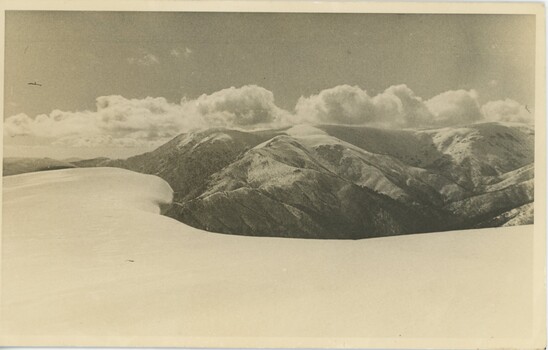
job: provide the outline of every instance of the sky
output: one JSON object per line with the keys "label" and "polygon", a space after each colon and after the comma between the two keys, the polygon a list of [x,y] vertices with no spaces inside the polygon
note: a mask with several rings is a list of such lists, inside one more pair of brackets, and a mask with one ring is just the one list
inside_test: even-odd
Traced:
{"label": "sky", "polygon": [[[72,12],[8,11],[6,15],[4,133],[4,156],[90,157],[101,155],[123,157],[156,147],[179,133],[212,126],[251,128],[300,123],[333,123],[369,125],[383,127],[437,127],[489,120],[532,122],[530,114],[534,112],[535,30],[534,16],[514,15],[307,14],[237,13]],[[43,86],[27,85],[35,80]]]}

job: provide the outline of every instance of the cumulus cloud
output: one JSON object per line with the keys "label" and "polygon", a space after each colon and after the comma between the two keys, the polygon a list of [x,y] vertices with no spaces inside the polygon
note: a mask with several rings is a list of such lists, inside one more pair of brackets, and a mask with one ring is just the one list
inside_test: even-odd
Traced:
{"label": "cumulus cloud", "polygon": [[78,111],[74,112],[55,110],[48,114],[42,114],[32,118],[25,114],[18,114],[7,118],[4,122],[4,135],[9,136],[28,136],[50,139],[53,144],[77,147],[132,147],[158,145],[183,132],[212,127],[247,129],[278,127],[285,125],[326,123],[337,124],[366,125],[395,128],[440,127],[487,121],[505,121],[525,123],[533,123],[533,117],[524,106],[513,100],[491,101],[480,107],[477,92],[461,90],[445,92],[425,101],[405,85],[392,86],[373,97],[360,87],[343,85],[324,90],[315,95],[300,98],[296,104],[295,111],[291,113],[276,106],[272,92],[256,85],[248,85],[238,88],[232,87],[191,99],[184,98],[178,103],[172,103],[161,97],[154,98],[130,99],[115,95],[97,97],[95,111]]}
{"label": "cumulus cloud", "polygon": [[26,136],[32,134],[32,127],[33,121],[27,114],[21,113],[16,115],[8,117],[4,122],[4,134],[10,136]]}
{"label": "cumulus cloud", "polygon": [[523,106],[515,101],[510,100],[489,102],[482,107],[478,100],[478,93],[474,90],[452,90],[444,92],[425,101],[405,85],[399,85],[391,86],[381,93],[372,97],[364,90],[357,86],[342,85],[324,90],[315,95],[300,98],[295,108],[295,114],[293,121],[297,123],[322,123],[364,125],[399,128],[432,127],[442,127],[468,124],[483,121],[501,121],[530,122],[532,117]]}
{"label": "cumulus cloud", "polygon": [[528,123],[533,123],[534,121],[533,114],[523,105],[511,99],[504,99],[506,100],[493,101],[486,103],[481,109],[486,120],[493,121]]}
{"label": "cumulus cloud", "polygon": [[144,139],[149,139],[164,138],[174,136],[183,126],[185,122],[185,118],[183,118],[181,106],[168,102],[164,97],[157,98],[147,97],[143,99],[127,99],[121,96],[105,96],[97,98],[96,103],[97,108],[93,115],[94,121],[94,126],[107,133],[116,137],[120,137],[128,135]]}
{"label": "cumulus cloud", "polygon": [[272,92],[256,85],[249,85],[238,88],[233,87],[219,91],[209,95],[203,94],[195,100],[189,101],[183,100],[182,104],[185,109],[201,116],[204,120],[206,124],[216,126],[233,126],[237,127],[258,126],[279,123],[289,114],[275,105]]}
{"label": "cumulus cloud", "polygon": [[55,110],[48,115],[38,115],[34,119],[24,114],[15,115],[7,118],[4,123],[4,133],[8,136],[31,136],[54,139],[55,144],[77,147],[91,147],[112,145],[118,147],[129,147],[142,146],[167,140],[181,133],[209,127],[248,128],[279,124],[289,113],[274,105],[274,98],[271,92],[258,86],[246,86],[239,88],[231,88],[219,91],[209,95],[203,95],[194,100],[183,99],[180,103],[170,103],[164,98],[147,97],[142,99],[128,99],[121,96],[103,96],[96,98],[96,111],[79,111],[75,112]]}
{"label": "cumulus cloud", "polygon": [[356,86],[342,85],[322,91],[318,94],[306,98],[302,96],[297,103],[295,109],[298,120],[305,122],[352,124],[358,124],[373,123],[377,121],[373,103],[371,98],[366,91]]}
{"label": "cumulus cloud", "polygon": [[432,113],[434,117],[433,124],[441,126],[448,126],[473,123],[483,118],[478,101],[478,96],[475,90],[466,91],[464,90],[457,90],[455,91],[448,91],[440,94],[426,101],[426,105]]}
{"label": "cumulus cloud", "polygon": [[414,92],[405,85],[401,85],[391,86],[382,93],[373,98],[376,112],[379,115],[379,119],[382,120],[384,125],[392,127],[414,127],[425,126],[432,122],[432,114],[420,97],[416,96]]}
{"label": "cumulus cloud", "polygon": [[165,140],[178,134],[184,125],[186,119],[181,116],[182,110],[181,106],[167,102],[164,98],[127,99],[120,96],[103,96],[97,98],[96,111],[87,111],[75,112],[54,110],[48,115],[39,115],[34,118],[21,114],[7,118],[4,123],[4,133],[8,136],[22,136],[26,135],[53,139],[55,144],[77,147],[94,147],[104,145],[110,145],[118,147],[133,147],[139,145],[143,145],[160,140]]}
{"label": "cumulus cloud", "polygon": [[405,127],[422,126],[432,121],[432,115],[420,97],[416,96],[413,91],[405,85],[399,85],[390,87],[383,92],[373,97],[369,96],[367,92],[356,86],[341,85],[330,89],[324,90],[318,94],[305,98],[301,96],[296,106],[296,119],[302,122],[346,124],[363,124],[394,127]]}

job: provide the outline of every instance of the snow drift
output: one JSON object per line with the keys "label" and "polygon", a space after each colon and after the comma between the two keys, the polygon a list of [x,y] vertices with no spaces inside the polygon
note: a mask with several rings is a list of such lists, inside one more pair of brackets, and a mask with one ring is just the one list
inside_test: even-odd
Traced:
{"label": "snow drift", "polygon": [[157,177],[114,168],[91,168],[58,170],[4,177],[3,197],[1,316],[3,345],[76,345],[233,346],[269,344],[273,346],[392,346],[384,338],[423,339],[422,347],[429,347],[428,338],[464,339],[458,347],[476,347],[500,338],[507,347],[513,344],[512,339],[529,338],[532,325],[532,226],[401,236],[354,241],[289,239],[222,235],[199,230],[160,215],[160,207],[170,202],[172,193],[167,183]]}

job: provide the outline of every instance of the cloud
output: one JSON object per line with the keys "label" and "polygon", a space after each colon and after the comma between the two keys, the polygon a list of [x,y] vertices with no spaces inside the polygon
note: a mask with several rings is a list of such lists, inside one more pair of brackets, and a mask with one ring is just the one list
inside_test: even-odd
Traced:
{"label": "cloud", "polygon": [[494,79],[490,81],[489,80],[488,86],[493,88],[494,87],[498,86],[499,85],[499,81],[495,79]]}
{"label": "cloud", "polygon": [[181,51],[181,50],[177,48],[173,48],[170,52],[170,55],[177,58],[181,56],[182,54],[185,58],[189,58],[193,53],[193,50],[187,47],[185,47],[184,50]]}
{"label": "cloud", "polygon": [[34,136],[48,138],[62,137],[68,134],[81,134],[90,132],[94,133],[98,131],[92,121],[87,117],[90,112],[76,112],[69,115],[65,112],[54,110],[48,115],[42,114],[35,117],[31,118],[25,114],[20,114],[9,117],[4,121],[4,133],[8,136]]}
{"label": "cloud", "polygon": [[530,124],[534,122],[533,114],[523,105],[511,99],[504,99],[506,100],[493,101],[489,102],[482,106],[481,110],[486,120],[491,121],[514,122]]}
{"label": "cloud", "polygon": [[179,57],[181,54],[179,50],[175,48],[170,51],[170,55],[174,57]]}
{"label": "cloud", "polygon": [[130,148],[141,147],[149,145],[152,146],[157,146],[161,143],[150,140],[142,140],[130,137],[114,138],[110,135],[86,135],[84,136],[68,136],[55,140],[51,145],[58,146],[64,146],[80,148],[103,147]]}
{"label": "cloud", "polygon": [[151,53],[144,51],[140,51],[140,53],[136,56],[127,58],[127,61],[129,64],[143,66],[150,66],[155,65],[160,63],[160,62],[159,58],[155,55]]}
{"label": "cloud", "polygon": [[306,98],[300,97],[295,108],[298,121],[313,123],[322,123],[372,125],[390,127],[410,127],[423,126],[432,121],[432,115],[420,97],[416,96],[413,91],[405,85],[398,85],[390,87],[374,97],[370,97],[366,91],[356,86],[343,85],[322,91],[318,94]]}
{"label": "cloud", "polygon": [[294,123],[321,123],[363,125],[397,128],[440,127],[468,124],[487,120],[492,121],[504,121],[529,122],[533,119],[523,106],[512,100],[489,102],[482,108],[478,100],[478,93],[474,90],[452,90],[444,92],[425,101],[414,93],[410,88],[403,84],[390,87],[372,98],[366,91],[357,86],[342,85],[324,90],[315,95],[300,98],[296,105],[293,119]]}
{"label": "cloud", "polygon": [[482,119],[482,115],[478,101],[478,96],[475,90],[466,91],[464,90],[457,90],[455,91],[448,91],[440,94],[432,98],[425,103],[428,109],[432,112],[433,116],[432,124],[438,126],[448,126],[473,123]]}
{"label": "cloud", "polygon": [[[91,147],[99,145],[111,145],[132,147],[136,144],[146,144],[151,141],[164,140],[178,134],[183,128],[185,119],[182,115],[182,106],[168,102],[163,98],[127,99],[121,96],[103,96],[96,99],[96,111],[79,111],[75,112],[55,110],[48,115],[42,114],[34,118],[21,114],[7,118],[4,123],[4,133],[8,136],[21,136],[25,135],[53,139],[58,144],[71,145],[75,147]],[[134,140],[130,143],[127,138]]]}
{"label": "cloud", "polygon": [[209,95],[203,94],[195,100],[189,101],[182,100],[182,105],[187,111],[191,111],[199,115],[208,125],[221,126],[232,126],[241,127],[263,125],[276,123],[280,123],[289,114],[275,105],[272,92],[256,85],[248,85],[240,88],[233,87],[219,91]]}
{"label": "cloud", "polygon": [[127,99],[121,96],[105,96],[97,98],[96,102],[97,110],[94,114],[95,121],[94,126],[100,130],[116,137],[130,136],[142,139],[154,139],[171,137],[177,134],[183,126],[185,119],[182,113],[181,106],[168,102],[164,97],[157,98],[147,97],[143,99]]}
{"label": "cloud", "polygon": [[318,94],[306,98],[302,96],[297,103],[295,109],[297,117],[301,122],[322,123],[357,124],[373,123],[377,121],[377,117],[375,113],[375,108],[372,100],[365,90],[363,90],[357,86],[342,85],[322,91]]}
{"label": "cloud", "polygon": [[181,133],[212,127],[222,127],[240,129],[255,129],[300,124],[316,124],[321,123],[363,125],[394,128],[441,127],[487,121],[507,121],[533,124],[533,117],[524,106],[513,100],[493,101],[479,107],[477,91],[458,90],[445,92],[425,101],[405,85],[395,85],[372,97],[364,90],[356,86],[343,85],[321,91],[317,94],[299,99],[293,113],[276,106],[273,92],[255,85],[247,85],[238,88],[232,87],[209,94],[204,94],[194,99],[183,98],[179,103],[172,103],[161,97],[148,97],[140,99],[130,99],[116,95],[97,97],[95,111],[65,111],[55,110],[48,114],[42,114],[32,118],[25,114],[10,116],[4,122],[4,135],[9,137],[26,136],[48,139],[54,144],[75,147],[133,147],[158,145]]}
{"label": "cloud", "polygon": [[431,123],[433,117],[431,112],[420,97],[416,96],[414,92],[404,84],[388,87],[383,93],[379,94],[373,98],[376,112],[383,125],[391,127],[419,127],[426,126]]}
{"label": "cloud", "polygon": [[4,122],[4,134],[8,136],[26,136],[32,134],[32,127],[33,121],[27,114],[21,113],[16,115],[8,117]]}
{"label": "cloud", "polygon": [[144,146],[164,142],[181,133],[209,127],[250,128],[266,125],[278,125],[289,113],[275,106],[273,94],[264,88],[252,85],[221,90],[210,95],[203,95],[194,100],[183,99],[180,103],[170,103],[164,98],[147,97],[142,99],[128,99],[117,95],[97,97],[95,111],[79,111],[75,112],[55,110],[48,115],[43,114],[32,118],[25,114],[13,115],[4,121],[4,134],[9,137],[18,136],[31,136],[51,139],[54,144],[76,147],[91,147],[112,145],[118,147],[127,147]]}

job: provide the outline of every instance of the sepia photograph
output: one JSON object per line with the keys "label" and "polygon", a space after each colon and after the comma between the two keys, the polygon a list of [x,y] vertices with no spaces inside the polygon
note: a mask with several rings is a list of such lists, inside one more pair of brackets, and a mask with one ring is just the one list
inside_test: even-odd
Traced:
{"label": "sepia photograph", "polygon": [[546,162],[545,123],[545,21],[543,4],[443,3],[179,2],[145,1],[70,5],[47,1],[31,6],[3,3],[3,73],[2,212],[0,270],[0,346],[90,346],[254,348],[342,348],[537,349],[546,348],[545,233]]}

